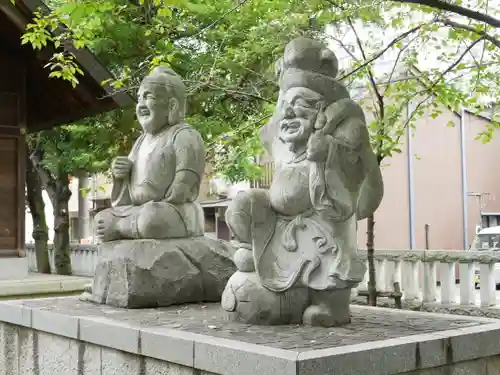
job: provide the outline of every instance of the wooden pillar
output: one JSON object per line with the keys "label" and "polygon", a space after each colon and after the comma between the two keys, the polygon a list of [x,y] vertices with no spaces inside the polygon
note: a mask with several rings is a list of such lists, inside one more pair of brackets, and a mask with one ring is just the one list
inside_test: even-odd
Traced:
{"label": "wooden pillar", "polygon": [[0,208],[0,256],[14,256],[25,257],[25,177],[26,117],[26,74],[24,62],[13,57],[0,56],[0,72],[5,72],[0,78]]}

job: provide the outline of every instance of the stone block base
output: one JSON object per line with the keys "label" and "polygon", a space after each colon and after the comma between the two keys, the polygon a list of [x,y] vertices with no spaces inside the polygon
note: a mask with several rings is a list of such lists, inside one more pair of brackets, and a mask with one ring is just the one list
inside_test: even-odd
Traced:
{"label": "stone block base", "polygon": [[323,375],[330,374],[353,375],[462,375],[500,375],[500,322],[490,319],[352,306],[352,322],[344,327],[318,328],[298,325],[282,326],[254,326],[227,321],[219,304],[175,306],[156,309],[128,310],[84,303],[73,297],[2,302],[0,306],[0,375],[109,375],[113,374],[150,375]]}
{"label": "stone block base", "polygon": [[323,291],[316,291],[306,288],[293,288],[284,292],[276,293],[268,290],[262,286],[256,272],[241,272],[237,271],[229,280],[223,293],[221,303],[223,309],[227,311],[231,320],[252,324],[274,325],[293,324],[302,324],[313,326],[333,327],[350,323],[350,303],[351,289],[346,289]]}
{"label": "stone block base", "polygon": [[236,270],[225,244],[207,237],[194,237],[194,238],[160,240],[130,240],[107,242],[99,245],[100,259],[97,265],[91,290],[83,295],[82,300],[124,308],[136,308],[159,307],[185,303],[220,301],[221,295],[228,280]]}

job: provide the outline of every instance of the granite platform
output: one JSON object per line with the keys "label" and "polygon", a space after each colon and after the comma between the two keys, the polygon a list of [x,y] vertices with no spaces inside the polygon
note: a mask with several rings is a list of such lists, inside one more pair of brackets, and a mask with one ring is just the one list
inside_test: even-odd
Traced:
{"label": "granite platform", "polygon": [[77,297],[0,302],[0,374],[16,375],[65,374],[209,375],[213,374],[236,375],[343,375],[366,374],[374,375],[409,374],[441,375],[456,374],[500,375],[500,321],[491,319],[396,310],[352,305],[352,323],[342,327],[326,328],[315,328],[300,326],[255,326],[227,321],[225,313],[218,304],[187,305],[156,309],[127,310],[95,305],[79,301]]}

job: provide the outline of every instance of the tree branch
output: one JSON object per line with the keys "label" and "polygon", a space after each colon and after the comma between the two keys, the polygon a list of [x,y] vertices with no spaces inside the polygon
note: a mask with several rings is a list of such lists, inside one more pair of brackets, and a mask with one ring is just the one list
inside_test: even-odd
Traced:
{"label": "tree branch", "polygon": [[384,92],[384,96],[385,96],[390,85],[393,81],[393,77],[400,59],[404,51],[409,47],[411,43],[417,39],[418,35],[412,38],[408,43],[399,50],[397,56],[395,60],[388,79],[387,80],[387,87],[385,91]]}
{"label": "tree branch", "polygon": [[474,46],[483,40],[484,40],[484,36],[475,41],[470,44],[459,57],[459,58],[453,63],[433,82],[429,88],[430,92],[436,86],[443,77],[454,69],[463,59],[470,51]]}
{"label": "tree branch", "polygon": [[477,21],[484,22],[496,28],[500,28],[500,20],[487,14],[472,10],[465,7],[450,3],[450,2],[442,0],[388,0],[390,1],[400,3],[407,3],[418,4],[430,7],[436,9],[451,12]]}
{"label": "tree branch", "polygon": [[500,40],[489,34],[484,31],[478,30],[472,26],[459,23],[456,22],[448,19],[444,19],[439,21],[439,22],[443,23],[443,25],[472,32],[482,37],[493,44],[497,47],[500,48]]}
{"label": "tree branch", "polygon": [[219,86],[215,84],[208,82],[204,82],[188,80],[183,81],[185,82],[192,83],[199,85],[195,89],[199,89],[203,87],[208,87],[213,89],[220,90],[228,94],[236,95],[240,96],[244,96],[263,101],[269,103],[275,103],[270,99],[268,99],[261,96],[260,95],[242,91],[227,88]]}
{"label": "tree branch", "polygon": [[[433,94],[433,90],[436,85],[450,72],[456,67],[470,50],[478,43],[484,39],[480,38],[469,45],[466,49],[457,60],[453,63],[434,80],[430,85],[425,87],[425,89],[420,91],[417,95],[427,92],[427,96],[417,104],[408,118],[402,126],[403,131],[410,123],[414,117],[417,112],[422,106]],[[412,98],[406,100],[401,109],[409,104]],[[402,132],[397,138],[395,142],[399,142]]]}
{"label": "tree branch", "polygon": [[202,34],[209,29],[213,27],[223,20],[229,14],[237,10],[245,4],[246,4],[248,0],[238,0],[236,5],[224,13],[216,20],[207,26],[205,27],[195,34],[191,36],[191,38],[195,38],[200,35]]}
{"label": "tree branch", "polygon": [[363,69],[381,56],[391,48],[397,43],[413,33],[417,31],[425,25],[429,23],[424,23],[419,25],[418,25],[411,29],[401,34],[395,38],[384,48],[369,59],[365,60],[365,62],[350,72],[338,79],[343,80]]}
{"label": "tree branch", "polygon": [[[384,100],[383,96],[378,88],[375,78],[371,69],[367,67],[367,70],[370,82],[376,96],[379,108],[378,113],[381,121],[383,121],[385,112],[384,109]],[[360,38],[357,32],[351,19],[349,17],[347,20],[355,36],[358,47],[365,62],[367,58]]]}

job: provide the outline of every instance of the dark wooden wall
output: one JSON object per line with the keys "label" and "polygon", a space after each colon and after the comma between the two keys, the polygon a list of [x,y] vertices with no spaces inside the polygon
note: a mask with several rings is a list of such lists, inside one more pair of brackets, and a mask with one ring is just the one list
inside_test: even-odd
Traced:
{"label": "dark wooden wall", "polygon": [[26,77],[24,65],[21,60],[11,56],[0,55],[0,256],[16,256],[24,254],[25,188],[25,138],[26,120],[25,99]]}

